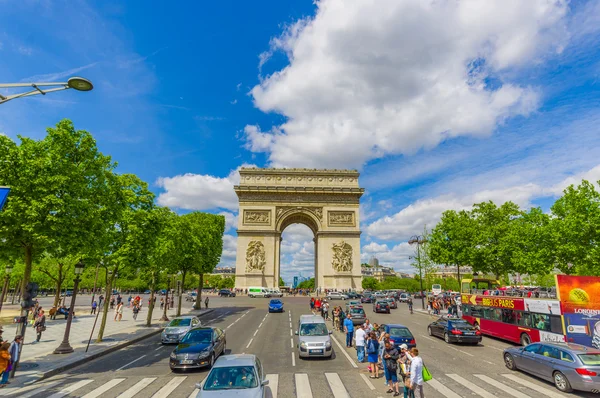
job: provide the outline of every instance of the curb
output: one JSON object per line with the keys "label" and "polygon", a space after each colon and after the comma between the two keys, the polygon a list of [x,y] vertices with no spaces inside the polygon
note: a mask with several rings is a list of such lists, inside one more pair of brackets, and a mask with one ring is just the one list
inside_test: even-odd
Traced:
{"label": "curb", "polygon": [[[65,371],[79,366],[87,362],[101,357],[146,339],[162,332],[163,327],[158,328],[158,329],[134,338],[99,351],[90,355],[48,371],[44,373],[37,379],[29,383],[30,384],[41,381],[45,379],[56,375]],[[212,313],[215,309],[209,309],[201,315],[197,315],[198,318],[201,318],[208,314]]]}

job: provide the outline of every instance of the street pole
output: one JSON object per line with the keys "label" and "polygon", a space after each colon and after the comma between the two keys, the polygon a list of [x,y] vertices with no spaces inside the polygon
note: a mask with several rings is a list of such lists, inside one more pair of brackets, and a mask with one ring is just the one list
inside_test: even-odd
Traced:
{"label": "street pole", "polygon": [[92,330],[90,334],[90,337],[87,344],[85,352],[87,353],[89,348],[90,343],[95,329],[97,323],[98,317],[101,311],[99,311],[97,310],[95,319]]}
{"label": "street pole", "polygon": [[80,280],[80,275],[83,270],[84,265],[81,261],[75,265],[75,270],[76,276],[74,281],[74,285],[73,294],[68,315],[67,322],[63,339],[62,343],[55,349],[54,354],[63,354],[72,353],[74,350],[70,344],[69,341],[70,330],[73,316],[76,298],[78,287]]}
{"label": "street pole", "polygon": [[167,312],[168,304],[169,306],[168,300],[170,285],[170,278],[171,277],[167,276],[167,286],[165,298],[163,311],[163,315],[160,319],[160,321],[164,321],[168,322],[169,320],[168,315],[167,317]]}
{"label": "street pole", "polygon": [[423,284],[422,267],[420,253],[420,245],[421,244],[417,243],[417,261],[419,265],[420,281],[420,285],[421,295],[420,293],[422,304],[422,308],[424,311],[425,307],[424,292],[423,288]]}

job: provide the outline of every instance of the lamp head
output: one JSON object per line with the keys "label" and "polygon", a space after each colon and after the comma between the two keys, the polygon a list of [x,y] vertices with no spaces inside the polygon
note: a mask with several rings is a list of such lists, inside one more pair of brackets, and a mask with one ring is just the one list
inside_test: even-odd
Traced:
{"label": "lamp head", "polygon": [[79,91],[90,91],[93,89],[93,85],[89,80],[79,77],[72,77],[68,79],[67,84],[69,88],[72,88]]}
{"label": "lamp head", "polygon": [[75,273],[76,275],[80,275],[83,271],[85,266],[83,262],[80,260],[75,266]]}

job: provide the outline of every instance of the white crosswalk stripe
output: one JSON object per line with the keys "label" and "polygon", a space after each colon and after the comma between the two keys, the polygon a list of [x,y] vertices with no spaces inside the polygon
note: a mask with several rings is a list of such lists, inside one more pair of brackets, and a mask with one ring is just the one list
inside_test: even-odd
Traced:
{"label": "white crosswalk stripe", "polygon": [[516,398],[531,398],[530,396],[525,394],[506,385],[490,377],[485,375],[475,374],[474,376],[502,391]]}
{"label": "white crosswalk stripe", "polygon": [[460,376],[455,374],[447,374],[447,376],[474,392],[478,395],[484,398],[497,398],[494,394],[488,392],[482,388]]}
{"label": "white crosswalk stripe", "polygon": [[140,381],[120,395],[119,394],[118,398],[131,398],[141,391],[155,380],[156,380],[156,376],[152,378],[145,378]]}
{"label": "white crosswalk stripe", "polygon": [[266,394],[266,398],[277,398],[278,391],[278,387],[279,375],[277,374],[267,374],[265,379],[269,381],[269,383],[267,386]]}
{"label": "white crosswalk stripe", "polygon": [[432,387],[438,392],[447,398],[462,398],[461,396],[451,390],[446,386],[435,379],[429,380],[426,384]]}
{"label": "white crosswalk stripe", "polygon": [[125,380],[127,379],[123,378],[116,378],[118,379],[113,379],[85,395],[81,398],[95,398],[100,397],[100,396],[114,387]]}
{"label": "white crosswalk stripe", "polygon": [[187,376],[183,376],[181,377],[176,377],[171,380],[156,393],[151,397],[153,398],[167,398],[171,393],[173,391],[187,378]]}
{"label": "white crosswalk stripe", "polygon": [[301,374],[295,374],[295,382],[296,386],[297,398],[311,398],[313,397],[311,389],[308,375],[305,373]]}
{"label": "white crosswalk stripe", "polygon": [[527,387],[532,389],[548,397],[555,398],[564,398],[565,395],[563,395],[557,392],[540,386],[529,381],[512,374],[502,374],[502,376],[508,379]]}
{"label": "white crosswalk stripe", "polygon": [[47,398],[60,398],[64,396],[69,395],[73,392],[79,389],[92,382],[94,381],[90,379],[86,379],[88,380],[82,380],[68,386],[56,393]]}

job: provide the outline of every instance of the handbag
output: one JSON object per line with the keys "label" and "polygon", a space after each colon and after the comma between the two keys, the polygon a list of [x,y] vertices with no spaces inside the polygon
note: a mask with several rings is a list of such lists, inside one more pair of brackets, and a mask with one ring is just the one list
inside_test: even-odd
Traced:
{"label": "handbag", "polygon": [[432,379],[432,375],[431,374],[425,365],[423,363],[422,372],[423,381],[427,382],[428,381]]}

